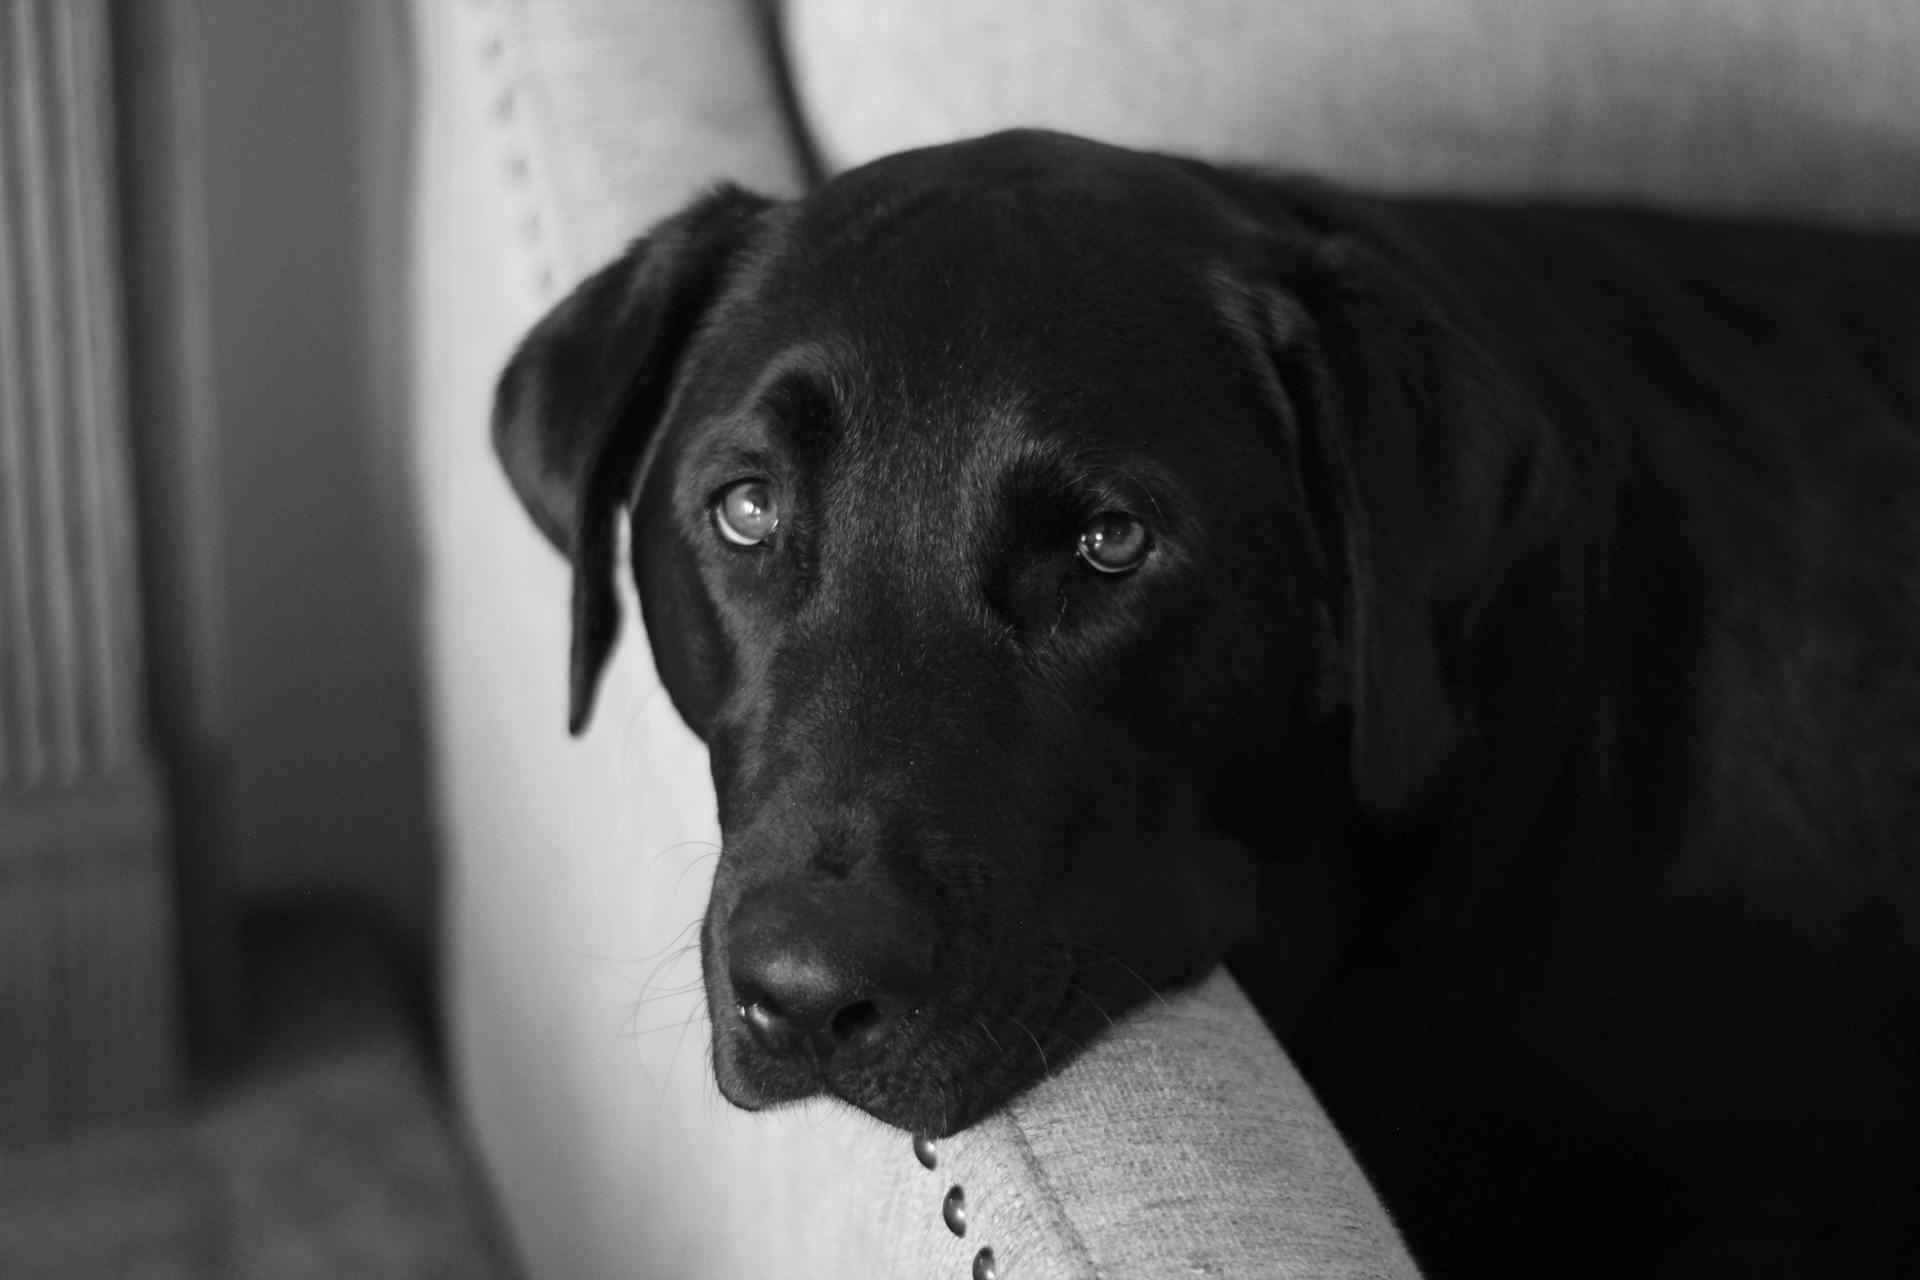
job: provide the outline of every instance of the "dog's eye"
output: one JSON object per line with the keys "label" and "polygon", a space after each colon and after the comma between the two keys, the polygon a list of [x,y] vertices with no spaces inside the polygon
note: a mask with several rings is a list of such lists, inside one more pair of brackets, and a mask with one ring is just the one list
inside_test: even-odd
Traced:
{"label": "dog's eye", "polygon": [[1109,512],[1098,515],[1081,530],[1078,541],[1078,555],[1089,566],[1102,573],[1117,574],[1137,568],[1144,559],[1150,547],[1150,539],[1145,525],[1137,519],[1117,512]]}
{"label": "dog's eye", "polygon": [[730,543],[744,547],[760,545],[773,535],[779,524],[779,510],[772,486],[764,480],[746,480],[731,485],[721,492],[712,505],[713,519],[720,534]]}

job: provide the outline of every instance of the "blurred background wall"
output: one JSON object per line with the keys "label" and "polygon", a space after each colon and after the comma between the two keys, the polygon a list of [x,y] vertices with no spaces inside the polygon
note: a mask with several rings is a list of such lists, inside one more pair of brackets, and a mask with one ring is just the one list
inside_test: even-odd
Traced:
{"label": "blurred background wall", "polygon": [[0,1134],[78,1123],[94,1112],[168,1097],[184,1079],[170,1045],[190,1039],[203,1066],[218,1061],[246,1014],[245,928],[268,911],[349,907],[411,958],[415,989],[429,992],[437,900],[418,680],[416,537],[407,499],[406,237],[411,116],[407,11],[386,0],[0,0],[0,554],[0,1086]]}
{"label": "blurred background wall", "polygon": [[433,883],[412,612],[415,573],[404,476],[407,99],[407,13],[389,0],[202,0],[193,30],[203,128],[220,550],[224,560],[233,885],[243,901],[337,892],[363,897],[421,945],[431,934]]}

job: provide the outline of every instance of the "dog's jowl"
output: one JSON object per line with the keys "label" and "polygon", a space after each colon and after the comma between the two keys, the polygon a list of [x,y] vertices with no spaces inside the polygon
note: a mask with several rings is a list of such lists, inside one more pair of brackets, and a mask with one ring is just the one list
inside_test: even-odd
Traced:
{"label": "dog's jowl", "polygon": [[657,227],[558,306],[527,338],[499,384],[495,440],[517,492],[574,566],[573,728],[583,727],[617,628],[615,522],[626,512],[647,634],[674,705],[709,745],[725,841],[701,941],[720,1090],[748,1109],[829,1093],[905,1129],[940,1134],[968,1124],[1068,1057],[1123,1010],[1227,960],[1312,1083],[1434,1275],[1920,1275],[1920,240],[1598,210],[1390,200],[1026,132],[900,155],[853,171],[790,203],[719,189]]}

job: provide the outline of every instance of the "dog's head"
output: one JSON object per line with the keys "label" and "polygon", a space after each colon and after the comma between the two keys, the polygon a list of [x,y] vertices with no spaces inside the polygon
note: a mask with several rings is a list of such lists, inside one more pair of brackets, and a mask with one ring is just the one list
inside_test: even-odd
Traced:
{"label": "dog's head", "polygon": [[1285,835],[1332,792],[1366,820],[1391,827],[1446,803],[1463,729],[1444,674],[1441,631],[1469,559],[1492,556],[1493,532],[1456,498],[1509,468],[1493,432],[1454,423],[1441,403],[1453,396],[1418,300],[1377,288],[1365,253],[1245,196],[1205,167],[1025,132],[881,160],[786,204],[723,188],[667,221],[559,305],[527,338],[500,382],[494,430],[509,475],[540,526],[575,564],[572,720],[581,729],[615,632],[615,520],[630,512],[633,570],[658,667],[679,711],[710,746],[725,841],[702,939],[717,1077],[727,1098],[752,1108],[828,1091],[904,1128],[948,1132],[1033,1078],[1124,1007],[1204,972],[1245,930],[1295,858]]}

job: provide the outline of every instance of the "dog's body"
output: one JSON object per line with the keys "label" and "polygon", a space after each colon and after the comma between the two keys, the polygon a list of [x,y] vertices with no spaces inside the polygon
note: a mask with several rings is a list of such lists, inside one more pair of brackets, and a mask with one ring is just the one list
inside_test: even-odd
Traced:
{"label": "dog's body", "polygon": [[726,190],[695,204],[583,287],[534,332],[503,379],[495,432],[521,496],[576,565],[575,728],[613,636],[613,519],[631,505],[635,572],[662,679],[711,750],[726,842],[703,938],[717,1075],[728,1098],[753,1108],[827,1090],[901,1127],[944,1133],[993,1107],[1126,1007],[1229,956],[1436,1275],[1900,1275],[1920,1272],[1920,241],[1714,224],[1640,214],[1382,201],[1038,134],[1013,134],[882,160],[783,206]]}

